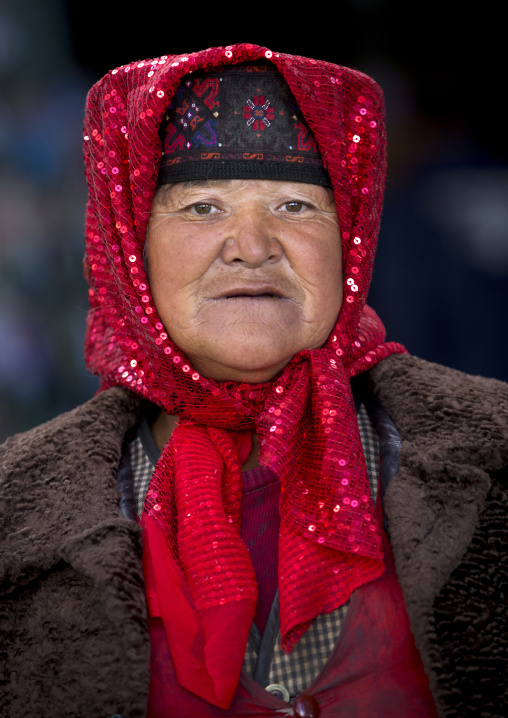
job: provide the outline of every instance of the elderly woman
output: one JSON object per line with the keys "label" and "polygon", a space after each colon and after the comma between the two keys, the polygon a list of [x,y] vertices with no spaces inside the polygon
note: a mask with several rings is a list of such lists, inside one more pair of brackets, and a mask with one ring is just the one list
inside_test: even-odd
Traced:
{"label": "elderly woman", "polygon": [[85,154],[89,191],[85,264],[91,304],[86,345],[87,365],[102,378],[101,392],[84,406],[8,443],[2,450],[2,500],[6,505],[2,565],[4,654],[2,715],[163,717],[168,716],[502,716],[505,708],[506,612],[499,607],[506,574],[497,568],[501,551],[499,523],[506,506],[508,388],[499,382],[473,378],[407,356],[402,346],[384,341],[384,327],[366,302],[380,218],[385,166],[382,94],[372,79],[348,69],[246,44],[136,63],[111,71],[89,94],[85,127]]}

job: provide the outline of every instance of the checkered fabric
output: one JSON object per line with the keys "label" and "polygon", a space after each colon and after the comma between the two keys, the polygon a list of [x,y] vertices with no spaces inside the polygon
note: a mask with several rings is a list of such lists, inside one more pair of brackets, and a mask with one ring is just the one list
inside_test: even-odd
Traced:
{"label": "checkered fabric", "polygon": [[155,466],[150,459],[147,450],[143,444],[139,430],[137,430],[133,438],[128,445],[129,458],[133,476],[134,498],[134,508],[139,518],[142,512],[145,497]]}
{"label": "checkered fabric", "polygon": [[[277,684],[285,687],[291,698],[309,687],[324,667],[332,652],[339,635],[347,613],[349,602],[330,613],[318,616],[290,653],[286,655],[281,648],[280,632],[275,640],[267,685]],[[147,432],[139,428],[128,446],[131,465],[133,474],[135,506],[136,512],[141,515],[145,494],[155,467],[153,439],[147,436]],[[371,423],[364,405],[360,405],[357,417],[362,445],[366,461],[372,498],[375,504],[378,486],[379,466],[379,445],[377,435]],[[259,641],[254,628],[249,637],[243,666],[243,670],[250,675],[254,675],[259,657],[258,651]]]}
{"label": "checkered fabric", "polygon": [[[280,632],[276,638],[267,685],[284,685],[292,698],[310,686],[321,671],[328,660],[337,640],[347,613],[349,602],[332,612],[316,617],[307,631],[289,654],[282,652]],[[379,447],[377,435],[371,423],[364,405],[360,406],[357,417],[362,445],[366,461],[372,498],[374,503],[377,493],[379,470]],[[243,666],[243,670],[251,675],[255,673],[258,657],[254,641],[250,635]]]}

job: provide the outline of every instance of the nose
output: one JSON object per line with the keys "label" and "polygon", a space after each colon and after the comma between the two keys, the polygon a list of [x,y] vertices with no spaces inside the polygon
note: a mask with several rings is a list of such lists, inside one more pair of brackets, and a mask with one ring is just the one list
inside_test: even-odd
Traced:
{"label": "nose", "polygon": [[250,268],[260,267],[266,263],[274,263],[280,260],[283,254],[283,249],[278,240],[274,223],[266,213],[254,210],[244,211],[232,220],[228,227],[227,237],[224,243],[221,255],[223,261],[227,264],[233,264],[238,263]]}

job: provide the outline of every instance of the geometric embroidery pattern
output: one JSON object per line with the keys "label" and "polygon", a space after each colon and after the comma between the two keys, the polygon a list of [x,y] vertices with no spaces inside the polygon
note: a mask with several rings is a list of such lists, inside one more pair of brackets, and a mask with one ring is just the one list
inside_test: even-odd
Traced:
{"label": "geometric embroidery pattern", "polygon": [[266,127],[270,127],[271,121],[273,121],[275,117],[275,111],[268,99],[267,101],[263,95],[258,96],[256,94],[252,99],[248,99],[246,104],[243,108],[243,116],[247,121],[247,126],[251,127],[255,131],[263,131]]}
{"label": "geometric embroidery pattern", "polygon": [[[227,71],[212,70],[205,76],[190,76],[182,82],[175,95],[161,127],[163,150],[160,174],[177,172],[177,165],[206,161],[255,163],[259,160],[286,165],[308,165],[312,172],[323,172],[321,156],[316,142],[286,82],[270,63],[248,63],[228,67]],[[275,106],[269,98],[276,99]]]}

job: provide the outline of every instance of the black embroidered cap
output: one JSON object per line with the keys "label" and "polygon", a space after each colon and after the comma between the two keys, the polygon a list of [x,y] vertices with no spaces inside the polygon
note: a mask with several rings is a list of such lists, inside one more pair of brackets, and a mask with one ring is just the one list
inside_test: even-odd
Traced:
{"label": "black embroidered cap", "polygon": [[201,179],[264,179],[302,182],[332,187],[315,139],[283,77],[272,63],[257,61],[228,66],[210,71],[200,71],[184,77],[169,107],[161,127],[163,147],[159,176],[159,184]]}

